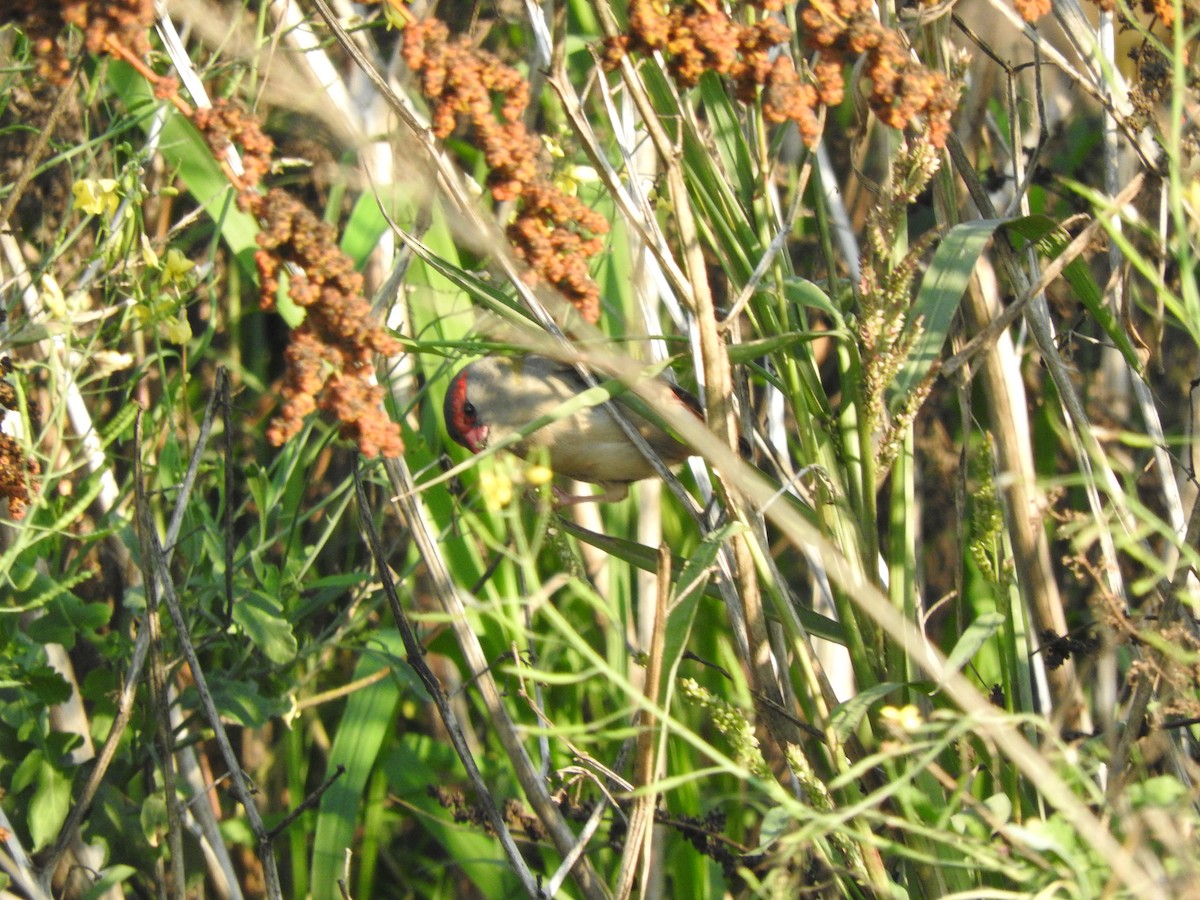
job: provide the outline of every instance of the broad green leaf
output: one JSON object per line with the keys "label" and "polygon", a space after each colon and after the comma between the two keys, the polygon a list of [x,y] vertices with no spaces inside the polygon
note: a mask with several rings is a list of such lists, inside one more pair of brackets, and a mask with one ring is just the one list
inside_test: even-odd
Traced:
{"label": "broad green leaf", "polygon": [[[346,850],[354,850],[355,832],[368,779],[389,734],[402,692],[395,678],[386,677],[352,693],[338,727],[329,755],[327,770],[331,775],[340,765],[345,771],[322,796],[314,836],[311,876],[312,900],[341,900],[336,881],[342,876]],[[353,680],[365,679],[391,663],[378,653],[366,652],[354,671]],[[394,629],[384,629],[374,633],[373,640],[383,644],[388,654],[398,657],[405,652],[399,634]]]}
{"label": "broad green leaf", "polygon": [[[31,639],[40,643],[58,643],[68,650],[72,650],[79,635],[90,637],[95,630],[107,623],[111,615],[111,609],[104,603],[86,603],[67,589],[91,577],[90,573],[83,572],[66,581],[61,592],[43,607],[43,614],[31,620],[25,631]],[[53,580],[39,574],[38,578]]]}
{"label": "broad green leaf", "polygon": [[100,900],[100,898],[108,896],[108,892],[136,875],[138,870],[130,865],[118,864],[101,870],[99,878],[93,883],[84,896],[83,900]]}
{"label": "broad green leaf", "polygon": [[274,597],[253,589],[233,604],[233,618],[255,645],[275,664],[283,665],[294,659],[299,648],[289,620],[281,603]]}
{"label": "broad green leaf", "polygon": [[1127,786],[1126,795],[1131,806],[1135,809],[1141,809],[1147,807],[1158,807],[1170,809],[1176,806],[1189,792],[1188,788],[1175,777],[1170,775],[1152,776],[1141,783],[1134,783]]}
{"label": "broad green leaf", "polygon": [[414,238],[410,238],[407,244],[420,259],[434,271],[441,275],[459,289],[494,312],[502,315],[509,319],[516,318],[528,325],[529,316],[513,298],[478,276],[458,267],[451,265],[441,258],[422,242]]}
{"label": "broad green leaf", "polygon": [[987,219],[962,223],[953,227],[942,240],[925,275],[909,316],[908,329],[919,328],[920,332],[907,359],[888,392],[888,406],[894,412],[902,409],[910,393],[924,380],[939,357],[952,323],[979,257],[995,232],[1006,220]]}
{"label": "broad green leaf", "polygon": [[825,313],[836,323],[840,326],[843,321],[842,312],[824,289],[808,279],[793,275],[784,277],[783,284],[785,297],[789,302],[798,306],[815,309]]}
{"label": "broad green leaf", "polygon": [[28,824],[32,845],[31,849],[36,851],[46,846],[56,838],[68,814],[71,803],[71,778],[49,762],[43,761],[39,768],[36,788],[28,806]]}
{"label": "broad green leaf", "polygon": [[759,186],[755,176],[758,169],[743,130],[743,118],[734,106],[724,83],[716,74],[709,72],[702,76],[699,87],[713,141],[721,160],[727,183],[735,182],[742,204],[752,203]]}
{"label": "broad green leaf", "polygon": [[[356,268],[361,268],[377,245],[382,235],[391,228],[388,218],[396,219],[411,198],[412,192],[403,185],[381,185],[370,191],[364,191],[356,202],[343,229],[340,244],[342,250],[354,261]],[[391,201],[387,210],[381,209],[381,202]]]}
{"label": "broad green leaf", "polygon": [[56,669],[48,665],[38,665],[26,669],[23,673],[25,686],[31,690],[44,705],[51,706],[65,702],[71,697],[71,686]]}
{"label": "broad green leaf", "polygon": [[[214,702],[222,717],[245,727],[263,727],[271,718],[284,714],[287,710],[287,703],[283,700],[265,696],[261,693],[258,684],[226,677],[220,678],[214,677],[209,679],[208,686]],[[189,687],[183,693],[182,702],[185,707],[196,709],[200,704],[194,687]]]}
{"label": "broad green leaf", "polygon": [[19,793],[34,785],[40,773],[41,768],[45,763],[45,757],[40,749],[33,749],[20,760],[12,774],[7,787],[8,792]]}
{"label": "broad green leaf", "polygon": [[437,741],[428,735],[410,732],[382,755],[380,763],[386,776],[390,795],[407,809],[412,810],[414,826],[418,821],[421,830],[440,846],[485,897],[516,897],[521,895],[519,882],[509,866],[498,841],[478,829],[466,828],[454,821],[453,814],[430,795],[430,786],[446,783],[448,772],[460,771],[461,765],[448,742]]}
{"label": "broad green leaf", "polygon": [[46,608],[48,615],[54,614],[52,620],[42,625],[38,624],[40,619],[30,623],[30,635],[43,634],[48,630],[54,631],[56,637],[33,637],[40,642],[60,642],[69,649],[74,644],[60,639],[65,636],[60,629],[73,627],[73,616],[67,610],[60,608],[69,605],[72,610],[79,610],[86,605],[71,592],[75,586],[90,579],[91,572],[81,572],[68,577],[56,579],[39,570],[36,566],[28,566],[20,561],[15,563],[10,575],[14,583],[0,586],[0,597],[4,602],[4,612],[25,612]]}
{"label": "broad green leaf", "polygon": [[[125,63],[114,61],[108,65],[109,82],[128,107],[139,116],[139,124],[148,131],[157,107],[165,107],[159,151],[170,166],[174,167],[189,193],[206,211],[218,228],[222,239],[232,252],[245,274],[254,284],[258,284],[258,273],[253,259],[260,229],[254,217],[238,209],[234,199],[234,191],[205,140],[194,126],[168,103],[156,100],[144,79]],[[292,328],[304,320],[304,311],[286,296],[277,297],[278,312]]]}

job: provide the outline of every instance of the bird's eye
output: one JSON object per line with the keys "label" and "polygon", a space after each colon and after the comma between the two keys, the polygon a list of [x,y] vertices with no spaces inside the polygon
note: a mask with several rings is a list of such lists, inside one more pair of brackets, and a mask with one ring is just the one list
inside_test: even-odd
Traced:
{"label": "bird's eye", "polygon": [[469,420],[473,421],[476,419],[477,413],[475,406],[470,401],[466,401],[463,406],[462,409],[464,416]]}

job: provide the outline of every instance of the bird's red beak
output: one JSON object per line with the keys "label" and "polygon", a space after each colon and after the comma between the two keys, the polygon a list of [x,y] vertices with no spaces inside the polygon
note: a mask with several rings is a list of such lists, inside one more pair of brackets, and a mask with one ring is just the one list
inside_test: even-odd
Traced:
{"label": "bird's red beak", "polygon": [[461,433],[462,440],[459,442],[473,453],[479,453],[486,447],[489,430],[488,426],[484,425],[478,425],[474,427],[468,428]]}

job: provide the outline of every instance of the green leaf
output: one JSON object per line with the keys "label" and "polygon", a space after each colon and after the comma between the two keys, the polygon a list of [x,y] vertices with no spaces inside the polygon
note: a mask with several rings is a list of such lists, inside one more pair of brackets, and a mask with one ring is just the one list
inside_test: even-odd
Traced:
{"label": "green leaf", "polygon": [[[263,696],[256,683],[228,678],[213,678],[208,681],[209,690],[222,717],[245,727],[262,727],[272,718],[286,712],[288,704],[284,700]],[[198,697],[193,686],[183,692],[182,701],[187,708],[194,709],[198,707]]]}
{"label": "green leaf", "polygon": [[[392,724],[401,695],[399,684],[394,678],[383,678],[351,694],[329,753],[328,770],[332,774],[340,765],[345,770],[323,795],[320,803],[313,845],[311,880],[313,900],[341,900],[336,884],[343,871],[346,849],[353,850],[356,827],[368,778],[391,731]],[[353,680],[363,679],[390,665],[390,661],[376,653],[364,653],[355,670]],[[374,639],[384,644],[387,653],[399,657],[404,651],[399,634],[393,628],[375,632]]]}
{"label": "green leaf", "polygon": [[960,670],[968,663],[985,643],[1003,626],[1005,619],[1002,613],[993,611],[981,614],[972,622],[959,638],[952,650],[948,655],[945,670],[947,676]]}
{"label": "green leaf", "polygon": [[723,528],[706,536],[699,547],[690,556],[677,577],[672,598],[671,609],[665,629],[663,659],[663,670],[668,673],[668,682],[673,684],[678,665],[684,654],[694,621],[699,602],[709,584],[714,565],[723,543],[735,534],[745,530],[745,526],[738,523],[731,523]]}
{"label": "green leaf", "polygon": [[836,332],[805,332],[795,331],[756,340],[740,342],[729,347],[729,360],[735,364],[743,364],[781,350],[785,350],[795,345],[818,339],[836,336]]}
{"label": "green leaf", "polygon": [[757,167],[742,126],[742,117],[734,106],[722,78],[714,73],[706,72],[700,80],[700,91],[713,141],[721,161],[725,183],[735,182],[741,202],[745,204],[752,203],[759,186],[756,179]]}
{"label": "green leaf", "polygon": [[1130,784],[1126,789],[1126,795],[1129,803],[1135,809],[1150,807],[1172,808],[1188,795],[1188,788],[1172,775],[1152,776],[1143,782]]}
{"label": "green leaf", "polygon": [[292,662],[298,651],[298,644],[282,604],[274,597],[257,590],[251,590],[233,605],[233,621],[240,626],[255,645],[275,664],[282,665]]}
{"label": "green leaf", "polygon": [[411,732],[382,754],[379,763],[386,777],[390,795],[405,809],[412,811],[413,819],[421,821],[421,830],[444,849],[446,856],[477,886],[479,896],[501,898],[522,896],[520,884],[504,857],[498,841],[479,830],[463,827],[454,821],[452,815],[429,793],[430,786],[446,782],[446,773],[458,770],[459,761],[450,746],[427,735]]}
{"label": "green leaf", "polygon": [[[232,252],[245,274],[254,284],[258,284],[258,275],[254,260],[260,228],[254,217],[238,209],[234,200],[234,190],[216,160],[205,139],[189,120],[168,104],[154,98],[145,80],[124,62],[114,61],[108,65],[109,82],[128,108],[137,112],[141,126],[148,131],[152,115],[160,105],[165,106],[159,150],[169,166],[173,167],[191,195],[205,210],[218,228],[222,239]],[[277,296],[277,311],[290,327],[297,327],[304,319],[305,311],[285,295]]]}
{"label": "green leaf", "polygon": [[[5,612],[26,612],[52,606],[57,602],[73,602],[73,608],[78,609],[84,605],[82,600],[70,593],[75,586],[90,579],[92,573],[84,571],[73,576],[55,579],[39,570],[35,565],[27,565],[23,562],[15,562],[10,573],[11,585],[0,585],[0,597],[5,599]],[[64,611],[63,620],[67,625],[71,624],[71,618]],[[86,617],[92,619],[95,615],[94,611]],[[59,641],[69,648],[72,645]]]}
{"label": "green leaf", "polygon": [[910,314],[907,329],[921,328],[906,362],[888,391],[888,406],[894,413],[902,409],[910,393],[924,380],[939,357],[960,302],[979,257],[997,229],[1008,220],[986,219],[962,223],[953,227],[942,240],[926,273]]}
{"label": "green leaf", "polygon": [[38,777],[41,767],[45,762],[44,754],[38,749],[32,749],[19,763],[11,776],[8,786],[8,791],[14,793],[20,793],[33,785]]}
{"label": "green leaf", "polygon": [[825,313],[836,323],[840,326],[843,322],[842,312],[831,299],[826,291],[810,280],[794,275],[784,277],[783,284],[785,297],[790,303],[803,307],[815,309]]}
{"label": "green leaf", "polygon": [[1000,823],[1007,823],[1012,819],[1013,811],[1013,805],[1012,800],[1007,794],[1001,793],[996,793],[984,799],[983,804],[990,812],[993,818]]}
{"label": "green leaf", "polygon": [[168,820],[166,803],[164,795],[160,793],[155,793],[143,799],[140,809],[139,818],[143,833],[152,843],[157,844],[161,843],[160,836],[166,832]]}
{"label": "green leaf", "polygon": [[[1128,333],[1104,301],[1103,292],[1097,283],[1084,256],[1080,254],[1063,269],[1063,276],[1076,296],[1135,371],[1141,371],[1142,366]],[[1038,253],[1046,259],[1057,259],[1071,242],[1071,237],[1057,222],[1044,215],[1031,215],[1006,223],[1005,230],[1010,234],[1036,244]],[[1088,193],[1091,198],[1098,196]]]}
{"label": "green leaf", "polygon": [[26,685],[36,695],[38,699],[47,706],[51,706],[66,702],[71,696],[71,687],[59,672],[48,665],[38,665],[26,669],[23,674]]}
{"label": "green leaf", "polygon": [[872,704],[904,686],[897,682],[883,682],[861,692],[835,708],[830,715],[830,723],[841,739],[845,739],[856,730]]}
{"label": "green leaf", "polygon": [[129,865],[119,864],[101,870],[100,878],[96,880],[85,894],[83,900],[98,900],[107,895],[108,891],[127,881],[137,873],[137,869]]}
{"label": "green leaf", "polygon": [[[652,572],[657,571],[657,554],[655,550],[640,543],[593,532],[565,519],[560,519],[559,526],[565,531],[578,539],[595,547],[644,571]],[[845,644],[845,634],[842,625],[837,621],[802,607],[796,607],[797,616],[810,635],[821,637],[839,644]],[[704,595],[721,600],[721,594],[715,586],[710,584],[705,587]],[[674,557],[673,570],[686,565],[682,559]]]}
{"label": "green leaf", "polygon": [[[62,592],[44,607],[43,614],[31,620],[26,629],[26,633],[33,640],[41,644],[58,643],[68,650],[73,649],[77,636],[91,637],[96,630],[106,624],[111,616],[111,609],[104,603],[87,603],[64,588],[70,585],[66,583]],[[73,582],[77,583],[90,578],[90,573],[81,573]],[[52,579],[45,579],[52,584]]]}
{"label": "green leaf", "polygon": [[419,240],[411,237],[406,243],[420,259],[433,271],[439,274],[456,287],[472,298],[493,311],[511,320],[517,320],[528,325],[529,315],[512,297],[480,278],[461,268],[449,264]]}
{"label": "green leaf", "polygon": [[[389,217],[394,220],[403,215],[404,210],[412,206],[412,193],[407,185],[378,185],[372,190],[363,192],[355,204],[343,228],[340,247],[354,262],[356,268],[361,269],[385,232],[391,228]],[[388,210],[381,209],[381,203],[387,202]]]}
{"label": "green leaf", "polygon": [[51,763],[44,761],[39,768],[37,776],[37,786],[28,808],[28,823],[33,851],[40,850],[56,838],[69,812],[71,800],[71,779]]}

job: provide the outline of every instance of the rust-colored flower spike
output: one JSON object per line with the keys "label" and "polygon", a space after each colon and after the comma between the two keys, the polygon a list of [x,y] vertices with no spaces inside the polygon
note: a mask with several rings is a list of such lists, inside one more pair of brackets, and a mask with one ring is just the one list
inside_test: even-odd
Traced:
{"label": "rust-colored flower spike", "polygon": [[924,124],[935,147],[942,145],[949,130],[949,117],[957,102],[958,89],[945,77],[910,59],[901,33],[883,27],[871,13],[871,0],[806,0],[799,6],[807,45],[818,53],[811,85],[800,78],[789,55],[768,56],[770,49],[791,39],[791,30],[771,14],[781,9],[780,0],[752,0],[744,5],[766,16],[751,24],[738,24],[722,9],[704,1],[666,6],[655,0],[630,0],[628,33],[606,43],[605,66],[613,69],[627,51],[662,52],[675,79],[684,87],[692,87],[706,70],[732,79],[738,99],[750,103],[761,87],[764,117],[775,123],[795,121],[806,144],[813,145],[820,137],[819,107],[840,104],[844,94],[844,67],[866,52],[866,73],[873,86],[868,101],[880,120],[897,129]]}
{"label": "rust-colored flower spike", "polygon": [[40,75],[56,83],[64,82],[71,68],[71,61],[58,40],[68,26],[75,26],[83,32],[85,48],[92,53],[108,51],[110,43],[125,48],[136,57],[142,57],[150,50],[146,32],[155,20],[154,0],[23,0],[7,0],[0,15],[0,25],[9,22],[15,23],[29,38]]}
{"label": "rust-colored flower spike", "polygon": [[262,226],[255,258],[260,277],[260,303],[264,309],[273,309],[280,284],[280,270],[288,265],[288,295],[307,312],[304,322],[292,331],[286,352],[281,411],[268,430],[268,438],[278,447],[301,430],[305,416],[318,409],[338,419],[341,436],[355,442],[362,454],[396,456],[404,451],[398,427],[383,410],[384,389],[373,382],[374,354],[395,355],[402,347],[381,327],[372,323],[370,306],[363,296],[363,281],[350,259],[337,245],[337,232],[288,192],[276,187],[260,193],[258,185],[271,166],[274,144],[250,114],[223,102],[208,110],[197,110],[192,117],[219,159],[231,142],[240,148],[244,171],[237,195],[239,207],[256,217]]}
{"label": "rust-colored flower spike", "polygon": [[590,324],[598,321],[600,313],[599,290],[588,270],[590,259],[602,249],[601,236],[610,230],[607,220],[552,183],[542,162],[540,142],[528,132],[521,120],[529,100],[529,85],[517,72],[486,51],[473,47],[464,35],[451,38],[448,27],[441,20],[431,18],[405,26],[402,53],[407,64],[419,77],[420,90],[430,105],[433,133],[439,138],[446,138],[461,125],[469,126],[490,170],[486,183],[496,201],[515,201],[516,213],[506,232],[516,254],[528,265],[527,278],[531,283],[546,281],[559,291]]}
{"label": "rust-colored flower spike", "polygon": [[818,103],[840,102],[841,95],[819,89],[802,81],[787,53],[770,58],[770,49],[791,39],[792,31],[772,14],[782,8],[781,0],[761,0],[744,4],[764,15],[750,25],[736,22],[720,6],[704,1],[667,5],[654,0],[630,0],[628,33],[606,42],[603,64],[612,71],[627,52],[661,52],[674,79],[683,87],[693,87],[706,71],[731,78],[737,97],[743,102],[752,102],[762,88],[764,116],[773,123],[795,121],[805,142],[812,146],[820,136]]}
{"label": "rust-colored flower spike", "polygon": [[[1139,4],[1130,3],[1130,8],[1138,4],[1146,16],[1156,19],[1168,30],[1174,23],[1175,9],[1172,0],[1140,0]],[[1096,6],[1103,11],[1116,13],[1123,24],[1132,25],[1114,0],[1094,0]],[[1046,7],[1028,15],[1019,0],[1013,0],[1014,6],[1027,22],[1033,22],[1035,18],[1048,12],[1050,7],[1049,0],[1042,0]],[[1188,26],[1194,25],[1200,12],[1195,5],[1184,3],[1183,8],[1184,20]],[[1144,26],[1137,23],[1136,28],[1140,30]],[[1033,0],[1024,0],[1026,4]]]}
{"label": "rust-colored flower spike", "polygon": [[799,17],[806,29],[805,41],[820,57],[815,69],[823,99],[836,94],[840,98],[843,67],[854,62],[862,54],[866,55],[865,74],[872,86],[867,102],[880,121],[896,129],[923,126],[932,145],[941,148],[949,133],[951,116],[958,102],[959,86],[942,73],[934,71],[911,58],[905,38],[900,32],[884,27],[874,15],[871,0],[804,0],[798,8]]}
{"label": "rust-colored flower spike", "polygon": [[1013,6],[1025,22],[1033,23],[1050,12],[1051,6],[1051,0],[1013,0]]}

